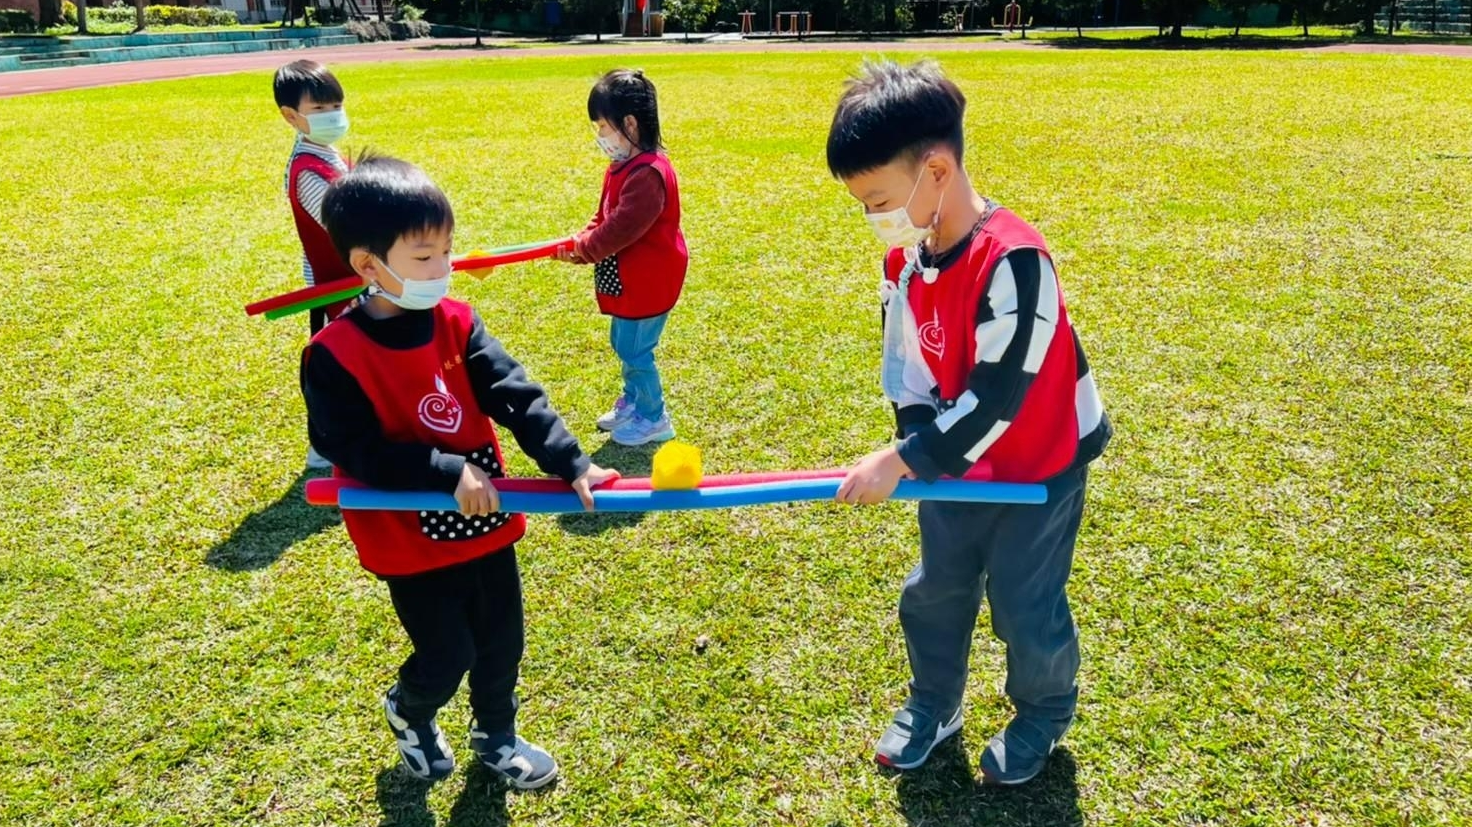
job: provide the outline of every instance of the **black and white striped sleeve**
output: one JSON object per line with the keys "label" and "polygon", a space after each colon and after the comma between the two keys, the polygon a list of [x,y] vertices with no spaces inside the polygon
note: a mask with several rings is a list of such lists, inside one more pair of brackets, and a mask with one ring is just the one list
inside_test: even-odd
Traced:
{"label": "black and white striped sleeve", "polygon": [[899,455],[919,478],[931,481],[943,475],[958,477],[966,473],[1005,432],[1017,414],[1053,340],[1059,320],[1059,302],[1057,280],[1050,260],[1038,249],[1013,250],[997,264],[976,312],[976,363],[968,378],[967,388],[953,407],[899,443]]}
{"label": "black and white striped sleeve", "polygon": [[322,213],[322,206],[329,184],[322,176],[309,170],[303,170],[298,175],[298,197],[302,206],[319,225],[323,224]]}

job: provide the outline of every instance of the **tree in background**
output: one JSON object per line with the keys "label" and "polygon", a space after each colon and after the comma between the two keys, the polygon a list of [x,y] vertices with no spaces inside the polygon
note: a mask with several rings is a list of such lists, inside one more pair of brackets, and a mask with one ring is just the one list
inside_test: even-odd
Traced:
{"label": "tree in background", "polygon": [[1233,37],[1240,37],[1240,31],[1248,16],[1251,9],[1260,4],[1260,0],[1212,0],[1212,4],[1223,12],[1229,15],[1235,27]]}
{"label": "tree in background", "polygon": [[60,25],[64,22],[61,0],[39,0],[38,4],[37,25],[39,31],[44,31],[48,28]]}
{"label": "tree in background", "polygon": [[672,18],[679,21],[687,41],[692,30],[699,30],[716,10],[719,0],[664,0],[663,8],[666,18]]}
{"label": "tree in background", "polygon": [[1163,28],[1169,28],[1171,40],[1181,40],[1183,36],[1183,27],[1192,20],[1202,4],[1202,0],[1145,0],[1145,6],[1152,14],[1157,24]]}
{"label": "tree in background", "polygon": [[1336,19],[1341,21],[1357,23],[1361,34],[1372,35],[1376,33],[1376,25],[1375,18],[1379,11],[1385,4],[1385,0],[1329,0],[1328,8],[1331,19]]}
{"label": "tree in background", "polygon": [[1304,38],[1310,37],[1309,27],[1326,19],[1327,13],[1327,0],[1292,0],[1291,4],[1296,22],[1302,27]]}
{"label": "tree in background", "polygon": [[1095,8],[1096,4],[1095,0],[1059,0],[1057,7],[1060,15],[1060,22],[1071,22],[1075,25],[1077,37],[1082,38],[1082,23]]}

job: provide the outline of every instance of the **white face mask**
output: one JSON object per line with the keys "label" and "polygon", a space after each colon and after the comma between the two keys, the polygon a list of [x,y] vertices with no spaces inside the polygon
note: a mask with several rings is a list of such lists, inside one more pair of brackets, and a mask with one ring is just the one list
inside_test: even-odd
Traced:
{"label": "white face mask", "polygon": [[309,129],[306,137],[313,142],[325,145],[330,145],[340,140],[347,134],[349,127],[349,121],[345,108],[323,112],[312,113],[305,115]]}
{"label": "white face mask", "polygon": [[871,227],[881,241],[890,247],[913,247],[929,237],[938,221],[938,209],[928,226],[916,228],[911,219],[908,209],[920,182],[925,177],[923,168],[905,204],[899,208],[881,213],[871,213],[866,215]]}
{"label": "white face mask", "polygon": [[594,138],[600,150],[609,158],[611,162],[618,163],[629,159],[633,154],[633,147],[619,137],[615,136],[606,137],[599,135]]}
{"label": "white face mask", "polygon": [[406,280],[399,276],[384,260],[379,259],[384,269],[400,284],[401,292],[399,296],[395,296],[379,288],[381,296],[404,310],[429,310],[435,306],[447,295],[451,271],[447,271],[443,277],[427,280]]}

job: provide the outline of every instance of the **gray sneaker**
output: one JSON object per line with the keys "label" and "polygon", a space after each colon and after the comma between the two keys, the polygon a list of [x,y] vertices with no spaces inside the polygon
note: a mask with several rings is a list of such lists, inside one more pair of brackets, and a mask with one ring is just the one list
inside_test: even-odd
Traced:
{"label": "gray sneaker", "polygon": [[311,470],[325,470],[333,467],[331,462],[317,452],[316,449],[309,445],[305,463],[306,467]]}
{"label": "gray sneaker", "polygon": [[634,406],[621,394],[615,401],[611,409],[596,420],[596,426],[600,431],[611,432],[623,425],[635,414]]}
{"label": "gray sneaker", "polygon": [[611,437],[613,442],[626,446],[638,446],[653,442],[662,442],[675,438],[675,432],[667,412],[663,414],[656,420],[648,420],[635,411],[626,422],[613,430]]}
{"label": "gray sneaker", "polygon": [[547,751],[511,732],[490,734],[480,729],[478,722],[473,722],[470,731],[471,745],[482,764],[502,777],[513,787],[523,790],[531,790],[543,787],[555,780],[559,771],[556,761]]}
{"label": "gray sneaker", "polygon": [[982,780],[985,784],[1010,786],[1022,784],[1036,777],[1045,767],[1049,757],[1069,727],[1072,719],[1056,722],[1017,717],[988,742],[980,761]]}
{"label": "gray sneaker", "polygon": [[875,761],[883,766],[899,770],[908,770],[920,767],[938,745],[961,729],[963,716],[959,707],[944,722],[919,709],[904,707],[897,712],[890,727],[882,736],[876,746]]}

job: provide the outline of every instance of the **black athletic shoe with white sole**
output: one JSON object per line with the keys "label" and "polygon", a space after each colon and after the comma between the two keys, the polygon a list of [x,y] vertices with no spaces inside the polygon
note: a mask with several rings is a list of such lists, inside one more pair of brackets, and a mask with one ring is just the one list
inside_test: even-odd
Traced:
{"label": "black athletic shoe with white sole", "polygon": [[424,723],[412,724],[399,714],[400,688],[397,683],[384,695],[383,703],[386,719],[396,739],[402,762],[407,771],[417,778],[430,781],[437,781],[447,777],[454,771],[455,761],[444,733],[433,718]]}
{"label": "black athletic shoe with white sole", "polygon": [[543,787],[555,780],[558,774],[558,766],[555,760],[547,751],[511,732],[493,734],[484,732],[476,721],[471,723],[470,736],[472,748],[483,765],[500,775],[513,787],[523,790],[531,790]]}

